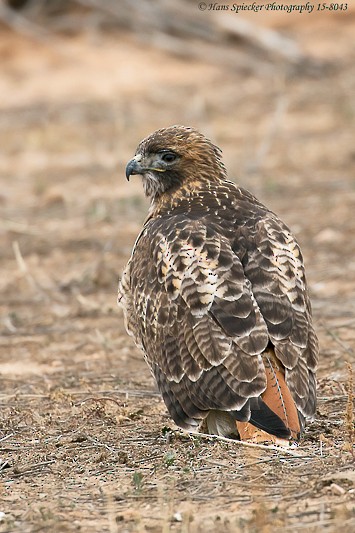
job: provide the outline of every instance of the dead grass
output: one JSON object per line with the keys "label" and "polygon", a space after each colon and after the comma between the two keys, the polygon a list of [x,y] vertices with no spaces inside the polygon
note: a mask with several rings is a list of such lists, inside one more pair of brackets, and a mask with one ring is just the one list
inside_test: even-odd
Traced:
{"label": "dead grass", "polygon": [[[0,339],[2,387],[0,397],[2,518],[0,532],[74,531],[97,532],[188,532],[351,531],[355,525],[354,431],[352,370],[355,350],[354,177],[355,63],[348,40],[340,51],[336,67],[318,76],[291,77],[278,70],[247,76],[194,62],[189,63],[139,46],[130,40],[103,41],[101,53],[108,77],[92,81],[86,93],[70,87],[83,72],[100,72],[100,50],[79,38],[71,43],[77,54],[74,64],[37,45],[31,55],[24,39],[8,36],[12,57],[0,47],[4,75],[0,92],[9,107],[0,109],[1,235],[1,335]],[[141,356],[124,331],[121,312],[116,308],[117,279],[126,261],[147,209],[139,181],[126,185],[123,170],[139,139],[155,128],[178,122],[197,126],[222,146],[229,172],[288,222],[300,240],[307,264],[316,324],[321,343],[317,417],[307,428],[301,445],[292,455],[182,434],[172,425]],[[115,53],[119,47],[134,59],[135,68],[128,73],[121,89],[113,72]],[[317,33],[297,24],[292,31],[308,47],[320,50],[326,30],[319,24]],[[327,39],[339,35],[340,18],[327,25]],[[125,69],[122,55],[117,51],[118,71]],[[22,84],[17,105],[15,91],[19,78]],[[50,87],[62,78],[62,86]]]}

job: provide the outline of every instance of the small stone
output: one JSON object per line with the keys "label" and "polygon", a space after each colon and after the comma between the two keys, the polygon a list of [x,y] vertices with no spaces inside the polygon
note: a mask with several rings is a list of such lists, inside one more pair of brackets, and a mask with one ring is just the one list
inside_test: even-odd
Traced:
{"label": "small stone", "polygon": [[175,512],[173,516],[173,520],[176,522],[182,522],[183,519],[181,513],[179,512]]}

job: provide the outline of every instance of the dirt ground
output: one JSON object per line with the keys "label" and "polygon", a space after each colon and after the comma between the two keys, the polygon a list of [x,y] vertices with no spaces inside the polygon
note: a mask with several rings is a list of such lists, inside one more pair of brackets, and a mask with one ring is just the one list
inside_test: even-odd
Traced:
{"label": "dirt ground", "polygon": [[[1,267],[0,287],[1,457],[0,532],[200,532],[355,531],[354,419],[351,375],[355,354],[355,10],[340,14],[278,15],[256,19],[292,38],[319,63],[316,69],[295,72],[279,62],[264,64],[251,55],[257,67],[248,73],[203,61],[174,56],[142,44],[131,35],[86,33],[43,44],[0,28],[0,223]],[[148,208],[139,179],[126,183],[123,170],[141,138],[155,129],[176,123],[196,126],[222,148],[230,177],[249,189],[291,226],[303,249],[321,349],[318,382],[319,407],[315,421],[309,424],[299,448],[288,454],[181,434],[169,418],[141,354],[124,331],[122,313],[116,306],[116,284]]]}

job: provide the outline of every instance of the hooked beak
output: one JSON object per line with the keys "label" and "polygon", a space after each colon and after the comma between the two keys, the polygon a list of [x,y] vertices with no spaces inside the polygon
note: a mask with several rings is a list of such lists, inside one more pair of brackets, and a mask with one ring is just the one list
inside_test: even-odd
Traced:
{"label": "hooked beak", "polygon": [[129,182],[130,175],[144,175],[147,171],[151,171],[158,172],[162,173],[166,171],[166,169],[159,166],[159,162],[152,161],[150,166],[142,166],[141,162],[142,162],[142,154],[137,154],[134,158],[129,161],[126,167],[126,177]]}
{"label": "hooked beak", "polygon": [[128,181],[131,175],[139,174],[143,174],[144,170],[140,163],[142,156],[139,154],[129,161],[126,167],[126,177]]}

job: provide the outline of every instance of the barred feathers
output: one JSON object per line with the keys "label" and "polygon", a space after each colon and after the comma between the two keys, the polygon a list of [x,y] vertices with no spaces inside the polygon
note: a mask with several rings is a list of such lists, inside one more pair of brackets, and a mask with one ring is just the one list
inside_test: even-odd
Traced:
{"label": "barred feathers", "polygon": [[250,193],[227,180],[220,150],[195,129],[180,126],[173,126],[153,133],[141,142],[126,169],[127,179],[133,174],[141,175],[145,193],[151,198],[151,208],[120,282],[118,300],[124,311],[127,330],[141,349],[154,376],[170,415],[179,426],[194,432],[204,425],[210,433],[235,436],[244,439],[274,438],[297,439],[302,431],[305,418],[314,416],[316,405],[316,386],[315,375],[318,358],[318,345],[312,322],[311,309],[301,251],[297,242],[285,224]]}

